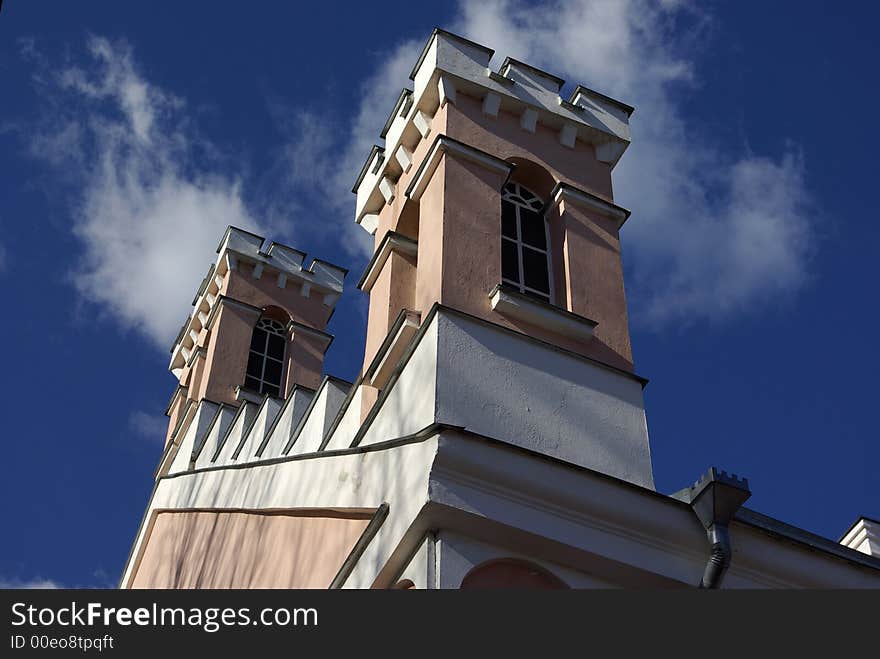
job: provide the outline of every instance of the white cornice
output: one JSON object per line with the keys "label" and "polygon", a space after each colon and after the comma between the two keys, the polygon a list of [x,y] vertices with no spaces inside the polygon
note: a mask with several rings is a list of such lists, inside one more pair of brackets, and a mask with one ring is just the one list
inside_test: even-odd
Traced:
{"label": "white cornice", "polygon": [[392,252],[413,256],[417,256],[418,250],[418,242],[395,232],[389,231],[368,264],[362,277],[357,287],[365,292],[369,292],[382,270],[387,260]]}
{"label": "white cornice", "polygon": [[619,229],[630,215],[630,211],[589,192],[564,183],[557,183],[551,194],[551,202],[557,206],[560,202],[565,201],[581,205],[596,213],[613,220],[617,223]]}
{"label": "white cornice", "polygon": [[442,156],[447,153],[452,155],[475,163],[487,169],[506,175],[512,171],[514,165],[488,153],[475,148],[444,135],[438,135],[428,153],[423,160],[406,191],[406,196],[417,202],[420,198],[438,165]]}
{"label": "white cornice", "polygon": [[[314,290],[323,296],[324,304],[332,308],[342,293],[346,269],[319,259],[313,259],[308,268],[302,268],[306,256],[304,252],[274,241],[267,242],[262,236],[233,226],[228,226],[217,248],[217,259],[202,282],[193,301],[194,311],[189,314],[172,346],[169,370],[179,377],[194,348],[193,332],[197,335],[203,328],[212,325],[218,307],[217,300],[224,297],[221,293],[227,273],[237,270],[239,263],[244,262],[253,266],[253,277],[258,280],[265,272],[274,278],[280,287],[285,287],[289,281],[297,281],[305,292]],[[224,303],[236,302],[230,298],[225,298]]]}
{"label": "white cornice", "polygon": [[596,322],[543,302],[534,299],[504,286],[497,286],[490,295],[490,303],[493,310],[505,316],[517,319],[522,321],[580,341],[586,341],[592,337]]}
{"label": "white cornice", "polygon": [[558,131],[562,142],[572,147],[576,139],[595,145],[597,159],[614,167],[630,142],[629,116],[633,110],[630,106],[580,85],[567,101],[559,96],[562,80],[525,63],[507,58],[498,73],[488,68],[493,50],[439,29],[432,33],[412,72],[413,92],[400,95],[383,130],[385,146],[373,146],[353,189],[357,195],[355,221],[371,231],[372,223],[363,219],[377,214],[387,202],[379,190],[379,183],[385,179],[396,183],[403,170],[396,158],[384,157],[384,152],[394,154],[400,145],[413,152],[421,139],[427,138],[431,128],[427,121],[446,100],[454,103],[458,93],[486,102],[485,109],[493,116],[499,108],[522,117],[524,129],[534,131],[537,122]]}

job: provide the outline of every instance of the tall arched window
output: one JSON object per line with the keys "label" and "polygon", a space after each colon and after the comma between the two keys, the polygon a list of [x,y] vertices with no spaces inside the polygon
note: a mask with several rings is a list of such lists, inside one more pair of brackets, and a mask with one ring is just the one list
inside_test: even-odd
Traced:
{"label": "tall arched window", "polygon": [[548,231],[545,220],[541,213],[543,202],[539,197],[518,183],[508,181],[502,192],[502,282],[515,286],[522,292],[537,296],[548,302],[552,302],[552,281]]}
{"label": "tall arched window", "polygon": [[247,388],[260,393],[278,397],[281,389],[286,341],[286,329],[282,323],[271,318],[261,317],[254,328],[251,341],[245,383]]}

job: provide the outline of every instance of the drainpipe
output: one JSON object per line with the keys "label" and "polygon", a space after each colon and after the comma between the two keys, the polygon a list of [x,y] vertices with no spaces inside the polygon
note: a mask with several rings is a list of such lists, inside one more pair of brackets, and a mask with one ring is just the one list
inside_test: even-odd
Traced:
{"label": "drainpipe", "polygon": [[738,509],[751,495],[747,479],[738,477],[712,467],[691,487],[675,493],[673,497],[688,503],[706,530],[710,548],[709,556],[699,588],[716,589],[720,587],[731,561],[732,553],[729,532],[729,523]]}

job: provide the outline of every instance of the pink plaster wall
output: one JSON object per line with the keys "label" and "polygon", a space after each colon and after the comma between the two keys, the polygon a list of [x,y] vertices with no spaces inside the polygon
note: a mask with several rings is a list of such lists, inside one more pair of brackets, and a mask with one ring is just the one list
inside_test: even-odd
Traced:
{"label": "pink plaster wall", "polygon": [[232,511],[166,511],[158,513],[131,583],[130,588],[327,588],[368,524],[371,512],[296,511],[271,513]]}
{"label": "pink plaster wall", "polygon": [[265,271],[259,279],[253,279],[252,274],[253,268],[248,264],[240,263],[237,269],[227,274],[220,292],[225,295],[256,307],[278,306],[284,309],[293,320],[323,331],[333,309],[323,303],[323,295],[316,291],[312,291],[309,297],[302,296],[299,282],[288,280],[284,289],[277,287],[277,275]]}
{"label": "pink plaster wall", "polygon": [[[554,286],[554,303],[563,309],[598,322],[593,338],[583,342],[501,316],[490,309],[489,293],[500,281],[500,190],[505,176],[449,154],[442,159],[418,204],[418,257],[413,310],[426,313],[436,301],[621,368],[633,370],[618,231],[612,222],[591,211],[566,202],[548,212]],[[376,237],[377,247],[386,231],[404,229],[412,236],[415,210],[400,199],[437,135],[441,133],[503,159],[520,164],[511,176],[547,198],[555,182],[566,182],[612,201],[611,168],[597,160],[592,145],[577,140],[574,150],[560,145],[557,131],[538,124],[535,134],[521,129],[518,116],[502,111],[496,119],[483,114],[480,100],[459,94],[455,105],[447,104],[436,112],[429,137],[421,140],[414,150],[413,166],[397,183],[395,201],[382,210]],[[401,307],[393,293],[395,274],[372,289],[365,365],[387,333],[387,317],[393,318]]]}
{"label": "pink plaster wall", "polygon": [[402,309],[412,309],[415,302],[416,270],[416,257],[392,251],[370,290],[371,303],[369,308],[367,333],[363,368],[367,368],[387,335],[388,331]]}
{"label": "pink plaster wall", "polygon": [[610,199],[612,195],[611,167],[596,159],[593,145],[576,140],[574,149],[563,146],[559,141],[558,132],[539,123],[534,134],[520,128],[520,117],[501,109],[496,119],[483,114],[481,101],[463,94],[457,97],[456,104],[448,108],[445,131],[448,136],[506,160],[522,158],[536,162],[551,173],[556,180],[566,182]]}
{"label": "pink plaster wall", "polygon": [[212,329],[212,339],[209,343],[205,367],[207,375],[204,379],[202,388],[197,392],[190,392],[190,397],[199,400],[206,398],[214,401],[236,404],[235,393],[236,386],[243,384],[248,356],[248,352],[253,328],[259,317],[259,311],[253,311],[229,304],[224,304],[219,310]]}

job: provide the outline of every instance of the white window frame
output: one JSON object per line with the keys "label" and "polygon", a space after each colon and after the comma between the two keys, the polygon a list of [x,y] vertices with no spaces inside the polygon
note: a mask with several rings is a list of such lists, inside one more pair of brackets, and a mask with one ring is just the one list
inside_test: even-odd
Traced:
{"label": "white window frame", "polygon": [[[260,378],[248,374],[246,364],[245,384],[249,377],[259,381],[257,392],[262,395],[266,394],[265,386],[278,387],[277,397],[283,398],[284,388],[285,369],[287,358],[287,330],[280,321],[270,318],[260,317],[253,330],[259,329],[267,333],[267,337],[261,353],[248,346],[248,363],[252,353],[259,356],[262,360]],[[265,376],[266,365],[269,360],[277,363],[278,360],[268,355],[268,335],[280,336],[284,341],[284,348],[281,360],[281,375],[278,383],[268,381]]]}
{"label": "white window frame", "polygon": [[[547,295],[550,304],[555,304],[555,294],[549,225],[545,215],[541,213],[544,203],[539,196],[521,184],[512,181],[507,183],[502,191],[502,204],[509,201],[515,208],[515,212],[517,228],[517,240],[504,236],[502,223],[501,230],[502,248],[504,240],[516,245],[517,250],[519,282],[504,278],[502,269],[502,282],[508,285],[516,287],[521,293],[529,293],[539,296],[543,299]],[[528,287],[525,283],[523,257],[523,249],[529,249],[545,255],[547,267],[549,295],[539,290]],[[540,215],[544,225],[546,250],[542,250],[522,241],[521,208],[525,208]],[[527,201],[522,192],[527,193],[532,199]],[[502,250],[502,267],[503,265],[503,248]],[[508,188],[513,187],[513,191]]]}

